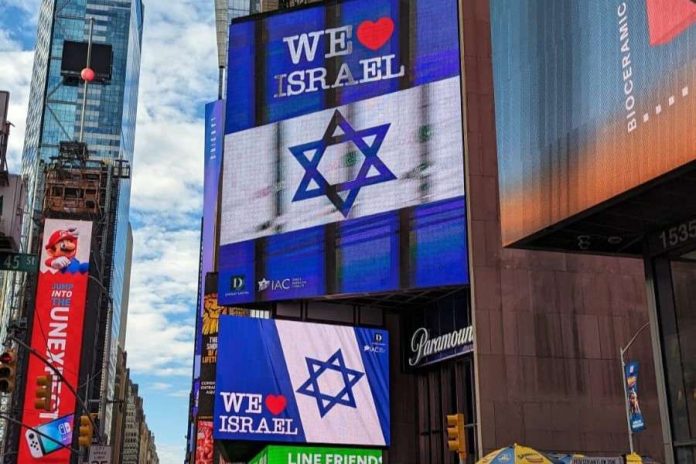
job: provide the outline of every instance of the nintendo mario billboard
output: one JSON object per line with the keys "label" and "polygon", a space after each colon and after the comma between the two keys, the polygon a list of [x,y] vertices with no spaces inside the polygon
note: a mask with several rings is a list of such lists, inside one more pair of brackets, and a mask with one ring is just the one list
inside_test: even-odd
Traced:
{"label": "nintendo mario billboard", "polygon": [[[79,376],[91,243],[92,223],[83,221],[47,219],[44,228],[31,341],[32,348],[49,360],[71,386],[77,385]],[[29,356],[22,423],[42,432],[38,434],[33,430],[23,428],[20,440],[18,463],[69,463],[71,455],[68,447],[72,444],[76,398],[56,377],[51,369],[35,356]],[[45,374],[53,375],[51,402],[50,410],[37,410],[34,406],[36,386],[32,379]]]}

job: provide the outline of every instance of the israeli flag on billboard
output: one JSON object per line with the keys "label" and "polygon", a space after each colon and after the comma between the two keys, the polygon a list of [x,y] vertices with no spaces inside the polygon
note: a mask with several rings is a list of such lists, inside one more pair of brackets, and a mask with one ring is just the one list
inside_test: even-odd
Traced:
{"label": "israeli flag on billboard", "polygon": [[219,323],[218,355],[214,423],[214,439],[220,440],[337,444],[384,447],[390,445],[389,378],[388,334],[385,330],[286,321],[222,316]]}

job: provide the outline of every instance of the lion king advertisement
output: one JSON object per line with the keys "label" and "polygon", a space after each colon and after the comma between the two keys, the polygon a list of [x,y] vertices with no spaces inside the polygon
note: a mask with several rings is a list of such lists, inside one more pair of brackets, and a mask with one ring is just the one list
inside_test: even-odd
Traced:
{"label": "lion king advertisement", "polygon": [[249,316],[249,309],[219,306],[218,301],[217,289],[218,283],[218,273],[208,273],[205,278],[205,291],[203,299],[203,314],[201,327],[202,339],[201,373],[198,415],[199,419],[211,419],[213,414],[218,346],[219,316],[224,315]]}
{"label": "lion king advertisement", "polygon": [[[31,341],[31,347],[46,357],[70,385],[77,385],[79,376],[91,243],[92,223],[84,221],[45,219]],[[36,357],[30,355],[27,373],[28,380],[47,374],[53,375],[50,410],[39,410],[34,407],[36,384],[31,381],[27,382],[22,422],[41,432],[22,428],[17,462],[61,464],[70,462],[76,404],[76,398],[54,374],[53,370]]]}

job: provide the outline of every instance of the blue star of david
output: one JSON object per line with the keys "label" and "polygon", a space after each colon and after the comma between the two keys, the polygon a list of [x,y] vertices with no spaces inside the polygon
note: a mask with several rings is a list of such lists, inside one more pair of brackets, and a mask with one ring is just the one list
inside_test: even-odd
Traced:
{"label": "blue star of david", "polygon": [[[343,405],[353,408],[357,408],[352,388],[364,375],[363,373],[346,367],[342,352],[339,348],[326,362],[310,358],[305,358],[310,377],[297,391],[298,393],[316,398],[318,408],[322,419],[335,405]],[[334,396],[321,392],[318,382],[319,377],[327,370],[337,371],[341,374],[344,385],[342,389]]]}
{"label": "blue star of david", "polygon": [[[322,196],[326,196],[343,215],[347,217],[361,189],[367,186],[394,180],[397,178],[377,155],[391,124],[386,124],[362,130],[355,130],[340,112],[336,110],[322,138],[316,141],[290,147],[289,150],[306,171],[292,200],[294,202]],[[363,155],[365,159],[354,180],[334,185],[330,185],[326,179],[319,171],[319,164],[326,150],[329,146],[341,144],[348,141],[353,142]],[[370,145],[366,140],[371,137],[375,137]],[[348,192],[344,199],[338,194]],[[312,181],[316,184],[310,188]],[[375,173],[370,174],[371,170]]]}

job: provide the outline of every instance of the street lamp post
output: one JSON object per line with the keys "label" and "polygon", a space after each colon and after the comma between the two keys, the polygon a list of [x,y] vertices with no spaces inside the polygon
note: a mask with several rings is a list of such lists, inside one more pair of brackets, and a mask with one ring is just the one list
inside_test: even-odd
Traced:
{"label": "street lamp post", "polygon": [[625,347],[620,347],[621,375],[624,394],[625,409],[629,442],[630,453],[634,454],[633,432],[631,427],[630,410],[630,402],[628,395],[627,382],[625,370],[625,362],[624,355],[629,349],[638,337],[645,329],[649,327],[649,322],[647,322],[642,326],[641,326],[630,340]]}
{"label": "street lamp post", "polygon": [[107,371],[102,373],[102,377],[103,381],[101,387],[99,406],[100,412],[100,429],[99,427],[100,436],[104,436],[106,432],[106,426],[105,422],[106,414],[106,408],[108,403],[106,397],[108,389],[106,388],[106,384],[108,381],[108,367],[110,363],[111,347],[111,319],[113,316],[113,299],[108,290],[101,281],[101,280],[90,274],[89,273],[88,278],[97,284],[110,303],[109,304],[107,309],[105,335],[104,356],[106,360]]}

